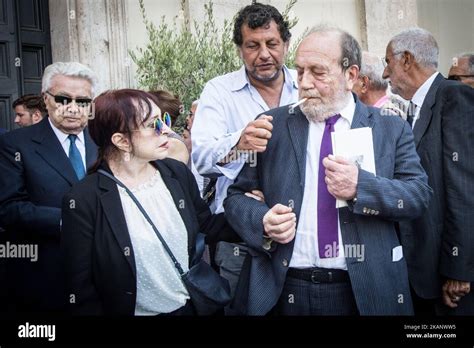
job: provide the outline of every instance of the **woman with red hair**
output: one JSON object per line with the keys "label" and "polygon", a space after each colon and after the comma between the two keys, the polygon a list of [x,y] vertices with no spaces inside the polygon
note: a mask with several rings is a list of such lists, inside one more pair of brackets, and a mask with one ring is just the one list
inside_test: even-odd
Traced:
{"label": "woman with red hair", "polygon": [[[169,123],[163,116],[152,95],[138,90],[117,90],[104,93],[95,99],[94,113],[88,124],[90,135],[99,148],[98,159],[86,178],[74,186],[64,199],[62,213],[62,245],[69,291],[70,306],[73,313],[91,315],[156,315],[160,314],[179,315],[190,315],[195,314],[189,295],[172,260],[151,225],[144,216],[127,190],[133,194],[144,209],[185,272],[192,266],[196,255],[195,243],[198,232],[206,233],[209,240],[236,240],[237,236],[227,224],[223,215],[212,215],[208,207],[201,199],[193,175],[183,163],[167,158]],[[122,183],[126,189],[105,174],[111,175]]]}

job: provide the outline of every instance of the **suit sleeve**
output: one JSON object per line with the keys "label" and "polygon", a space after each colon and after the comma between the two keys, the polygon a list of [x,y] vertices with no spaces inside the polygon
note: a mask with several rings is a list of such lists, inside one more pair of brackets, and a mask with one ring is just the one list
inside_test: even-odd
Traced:
{"label": "suit sleeve", "polygon": [[64,196],[62,207],[62,220],[61,253],[65,270],[66,282],[68,291],[67,295],[69,307],[72,313],[76,315],[103,315],[103,310],[99,295],[94,284],[92,270],[92,257],[94,238],[94,231],[95,211],[81,195],[72,192]]}
{"label": "suit sleeve", "polygon": [[0,138],[0,225],[7,229],[29,231],[35,232],[53,237],[59,238],[59,233],[61,212],[60,208],[35,205],[30,199],[27,190],[26,177],[21,153],[12,143],[13,139],[7,134]]}
{"label": "suit sleeve", "polygon": [[442,121],[443,167],[445,194],[445,214],[444,229],[442,233],[442,244],[440,264],[440,271],[442,275],[450,279],[466,281],[474,281],[474,262],[473,258],[474,248],[474,120],[474,89],[463,85],[457,85],[445,88],[443,98]]}
{"label": "suit sleeve", "polygon": [[183,165],[183,168],[186,172],[188,188],[193,202],[200,228],[200,232],[206,234],[206,242],[209,243],[220,241],[237,242],[241,241],[240,237],[235,232],[228,223],[224,213],[218,214],[212,214],[206,202],[202,199],[195,179],[193,174],[187,167]]}
{"label": "suit sleeve", "polygon": [[359,173],[357,187],[357,200],[355,204],[350,204],[349,208],[356,214],[367,215],[372,211],[376,211],[378,216],[387,219],[396,221],[404,219],[413,219],[421,215],[427,207],[432,195],[432,190],[427,183],[427,176],[420,163],[420,160],[416,152],[413,135],[408,123],[397,119],[401,124],[401,132],[396,144],[395,155],[394,174],[393,179],[374,175],[364,170],[359,169]]}
{"label": "suit sleeve", "polygon": [[264,235],[263,219],[264,215],[271,209],[265,203],[246,196],[245,193],[254,190],[262,190],[259,186],[259,181],[258,170],[256,166],[252,166],[250,163],[246,163],[241,172],[234,183],[228,188],[227,197],[224,202],[224,208],[229,222],[234,229],[249,247],[262,253],[269,254],[263,247],[264,242],[263,233]]}

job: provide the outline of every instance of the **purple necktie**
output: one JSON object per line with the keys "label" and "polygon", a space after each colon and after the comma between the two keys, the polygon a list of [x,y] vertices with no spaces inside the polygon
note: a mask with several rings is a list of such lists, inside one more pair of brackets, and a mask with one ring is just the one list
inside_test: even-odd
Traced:
{"label": "purple necktie", "polygon": [[[336,199],[329,193],[325,179],[325,168],[322,163],[323,159],[332,153],[332,147],[331,134],[334,130],[334,125],[341,116],[338,114],[327,119],[322,139],[320,152],[318,182],[318,203],[317,201],[318,231],[319,258],[336,257],[338,254],[338,212],[336,208]],[[330,247],[330,254],[326,251]],[[324,255],[328,253],[328,256]]]}

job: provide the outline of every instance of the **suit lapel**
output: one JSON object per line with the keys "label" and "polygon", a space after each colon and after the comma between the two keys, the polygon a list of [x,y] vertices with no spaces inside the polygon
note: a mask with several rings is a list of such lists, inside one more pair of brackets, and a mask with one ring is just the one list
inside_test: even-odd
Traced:
{"label": "suit lapel", "polygon": [[115,183],[111,179],[99,174],[99,186],[104,192],[100,197],[101,204],[105,215],[115,237],[131,269],[134,276],[136,277],[136,265],[132,245],[123,210],[119,193]]}
{"label": "suit lapel", "polygon": [[66,180],[72,185],[78,181],[77,177],[71,164],[58,139],[54,133],[49,123],[48,117],[45,117],[41,122],[36,135],[32,139],[36,146],[36,152],[53,168]]}
{"label": "suit lapel", "polygon": [[308,138],[309,128],[309,122],[301,111],[299,107],[297,107],[294,114],[289,116],[287,122],[290,136],[294,151],[297,159],[300,178],[302,178],[302,183],[306,182],[305,181],[306,154]]}
{"label": "suit lapel", "polygon": [[179,182],[173,175],[173,174],[166,165],[161,162],[163,161],[155,161],[154,164],[160,172],[161,176],[173,199],[175,205],[182,219],[187,231],[188,239],[188,250],[192,249],[191,246],[194,245],[194,241],[193,234],[189,232],[193,231],[193,223],[190,214],[185,212],[192,211],[185,205],[191,203],[184,199],[186,197]]}
{"label": "suit lapel", "polygon": [[369,110],[366,105],[362,103],[356,98],[355,100],[356,102],[356,106],[351,126],[351,129],[367,127],[373,128],[374,124],[374,121],[372,113]]}
{"label": "suit lapel", "polygon": [[86,154],[86,170],[94,164],[97,159],[97,147],[90,137],[87,126],[84,130],[84,135]]}
{"label": "suit lapel", "polygon": [[426,131],[431,121],[433,115],[432,108],[434,106],[436,99],[436,95],[440,85],[446,79],[440,74],[438,74],[430,88],[427,94],[421,107],[419,119],[416,122],[413,131],[416,146],[418,147],[420,140]]}

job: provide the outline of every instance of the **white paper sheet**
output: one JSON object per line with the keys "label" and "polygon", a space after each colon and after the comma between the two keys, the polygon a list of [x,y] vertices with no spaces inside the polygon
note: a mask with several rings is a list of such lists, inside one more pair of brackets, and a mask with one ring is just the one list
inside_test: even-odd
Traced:
{"label": "white paper sheet", "polygon": [[[374,151],[372,133],[372,129],[368,127],[358,128],[345,131],[332,132],[331,134],[333,153],[336,156],[341,156],[355,163],[364,170],[376,174],[375,169]],[[336,200],[336,208],[339,208],[347,206],[347,202],[343,200]]]}

